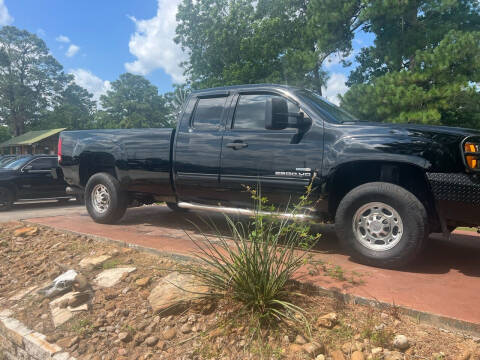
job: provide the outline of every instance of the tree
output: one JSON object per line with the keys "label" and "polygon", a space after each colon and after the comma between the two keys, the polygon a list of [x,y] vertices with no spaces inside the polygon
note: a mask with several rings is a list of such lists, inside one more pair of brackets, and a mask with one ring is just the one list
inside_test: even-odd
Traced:
{"label": "tree", "polygon": [[436,48],[416,52],[409,60],[417,65],[409,70],[392,71],[365,84],[354,85],[342,98],[342,106],[362,119],[375,121],[420,123],[480,128],[480,32],[464,32],[452,30],[445,37]]}
{"label": "tree", "polygon": [[363,30],[375,34],[376,38],[373,46],[362,49],[361,53],[356,58],[360,65],[350,74],[347,85],[366,83],[386,73],[414,69],[418,64],[414,61],[417,50],[427,50],[436,47],[449,31],[454,30],[469,32],[480,30],[480,3],[476,0],[383,0],[381,1],[371,1],[362,8],[360,18],[363,24]]}
{"label": "tree", "polygon": [[184,106],[191,91],[190,87],[186,84],[181,85],[177,84],[174,84],[174,91],[165,93],[164,96],[168,110],[168,121],[172,126],[176,123],[181,112]]}
{"label": "tree", "polygon": [[42,112],[55,106],[59,94],[65,87],[68,81],[62,67],[49,52],[45,42],[35,35],[11,26],[5,26],[0,29],[0,123],[7,124],[14,136],[23,134],[27,126],[32,125],[38,120]]}
{"label": "tree", "polygon": [[333,53],[348,54],[351,50],[351,41],[355,30],[361,25],[359,14],[362,8],[362,0],[257,0],[183,0],[178,9],[177,19],[179,21],[176,40],[189,55],[189,60],[184,64],[185,72],[193,87],[210,87],[214,86],[245,83],[276,82],[309,87],[321,93],[328,76],[322,67],[326,59]]}
{"label": "tree", "polygon": [[126,73],[119,76],[119,79],[113,82],[109,91],[100,97],[100,102],[103,109],[97,113],[95,126],[102,128],[135,128],[158,127],[167,127],[171,125],[168,116],[168,109],[165,98],[159,95],[157,87],[152,84],[142,76]]}
{"label": "tree", "polygon": [[61,94],[57,104],[53,110],[47,110],[36,124],[30,128],[37,129],[62,128],[66,128],[70,130],[74,130],[87,129],[93,126],[93,120],[96,109],[96,102],[92,99],[93,95],[83,88],[74,83],[72,78],[72,80],[65,90]]}

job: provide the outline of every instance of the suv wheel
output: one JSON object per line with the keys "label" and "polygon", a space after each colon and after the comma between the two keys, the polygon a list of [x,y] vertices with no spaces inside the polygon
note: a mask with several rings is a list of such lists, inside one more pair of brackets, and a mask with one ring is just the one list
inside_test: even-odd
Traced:
{"label": "suv wheel", "polygon": [[342,243],[351,253],[353,257],[364,263],[375,266],[391,268],[402,267],[413,261],[422,249],[428,235],[428,227],[427,214],[425,208],[419,200],[411,193],[398,185],[380,182],[363,184],[352,190],[342,199],[337,210],[335,219],[337,235]]}
{"label": "suv wheel", "polygon": [[105,224],[111,224],[115,223],[123,217],[127,208],[128,202],[127,193],[121,190],[118,180],[108,173],[97,173],[91,177],[87,183],[85,192],[86,196],[85,201],[88,212],[95,222]]}
{"label": "suv wheel", "polygon": [[13,192],[9,189],[4,187],[0,187],[0,211],[5,211],[9,210],[12,206],[15,200],[15,197]]}

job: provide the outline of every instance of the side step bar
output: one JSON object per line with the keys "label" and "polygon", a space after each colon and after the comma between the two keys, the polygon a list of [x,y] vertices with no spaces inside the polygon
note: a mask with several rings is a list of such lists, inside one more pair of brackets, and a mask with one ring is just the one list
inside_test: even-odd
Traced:
{"label": "side step bar", "polygon": [[[186,209],[209,211],[235,215],[252,216],[256,214],[256,211],[248,209],[238,208],[219,206],[203,205],[184,202],[178,202],[178,207]],[[300,214],[280,213],[274,213],[263,211],[260,212],[260,215],[272,215],[280,218],[287,219],[292,219],[305,221],[315,219],[315,217],[309,214]]]}

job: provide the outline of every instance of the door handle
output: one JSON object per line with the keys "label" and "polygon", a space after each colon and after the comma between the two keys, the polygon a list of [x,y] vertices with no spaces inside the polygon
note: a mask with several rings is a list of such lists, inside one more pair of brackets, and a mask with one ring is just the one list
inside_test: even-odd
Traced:
{"label": "door handle", "polygon": [[237,150],[243,148],[248,147],[248,144],[243,142],[244,141],[234,141],[236,142],[228,143],[226,146],[229,148],[233,148],[231,149]]}

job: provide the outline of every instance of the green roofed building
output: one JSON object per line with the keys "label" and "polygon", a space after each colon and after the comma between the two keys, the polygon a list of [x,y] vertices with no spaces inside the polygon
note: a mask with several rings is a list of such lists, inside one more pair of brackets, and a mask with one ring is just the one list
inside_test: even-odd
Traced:
{"label": "green roofed building", "polygon": [[55,154],[57,151],[58,140],[60,132],[67,129],[65,128],[61,128],[57,129],[43,130],[30,131],[24,134],[6,141],[0,144],[0,149],[3,154]]}

